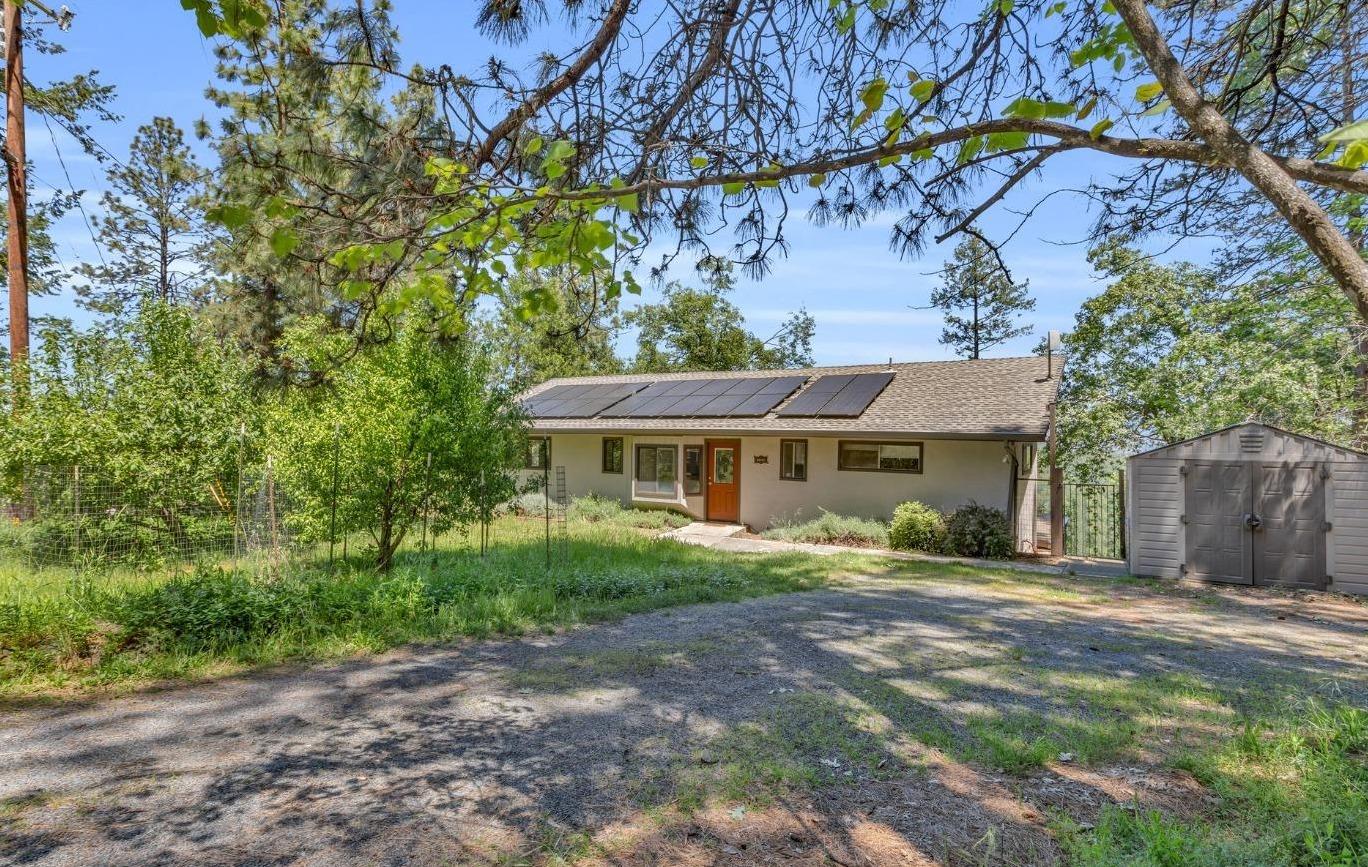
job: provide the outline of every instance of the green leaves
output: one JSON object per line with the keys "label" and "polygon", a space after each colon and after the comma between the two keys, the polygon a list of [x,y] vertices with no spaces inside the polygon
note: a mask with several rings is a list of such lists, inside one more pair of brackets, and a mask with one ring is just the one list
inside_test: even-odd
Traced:
{"label": "green leaves", "polygon": [[230,231],[236,230],[244,226],[252,220],[254,216],[253,210],[245,206],[226,204],[221,204],[210,208],[206,212],[206,218],[210,221],[220,224]]}
{"label": "green leaves", "polygon": [[1114,122],[1109,119],[1104,119],[1093,125],[1089,131],[1089,136],[1092,140],[1096,141],[1108,130],[1114,126]]}
{"label": "green leaves", "polygon": [[1155,81],[1141,85],[1136,88],[1135,95],[1136,100],[1140,102],[1148,102],[1156,98],[1163,93],[1163,87],[1159,82]]}
{"label": "green leaves", "polygon": [[1004,109],[1003,114],[1008,117],[1016,117],[1033,120],[1062,118],[1075,115],[1077,110],[1072,104],[1054,101],[1043,101],[1024,97],[1015,100]]}
{"label": "green leaves", "polygon": [[263,6],[256,0],[218,0],[217,4],[212,0],[181,0],[182,9],[195,13],[197,25],[203,35],[207,38],[222,34],[234,38],[240,38],[250,31],[264,27],[268,20]]}
{"label": "green leaves", "polygon": [[289,255],[299,244],[300,240],[293,230],[285,227],[279,227],[272,232],[269,243],[273,253],[278,257],[283,258]]}
{"label": "green leaves", "polygon": [[810,175],[807,182],[810,188],[819,188],[825,184],[826,178],[825,173],[815,173],[817,174]]}
{"label": "green leaves", "polygon": [[552,142],[540,165],[540,170],[550,180],[554,180],[564,175],[567,170],[564,162],[574,156],[575,152],[574,144],[566,140],[557,140]]}
{"label": "green leaves", "polygon": [[852,122],[852,129],[857,128],[869,120],[873,114],[881,109],[885,100],[888,88],[888,82],[880,76],[866,84],[861,90],[858,98],[863,107]]}
{"label": "green leaves", "polygon": [[912,97],[920,103],[924,103],[928,101],[932,95],[936,86],[936,82],[931,79],[921,79],[912,83],[909,88],[909,92]]}
{"label": "green leaves", "polygon": [[1337,163],[1347,168],[1358,169],[1368,165],[1368,120],[1361,120],[1336,129],[1320,137],[1320,141],[1327,145],[1327,150],[1331,153],[1342,146],[1344,151]]}
{"label": "green leaves", "polygon": [[709,165],[710,161],[707,156],[697,155],[692,158],[690,162],[692,168],[697,169],[704,169]]}

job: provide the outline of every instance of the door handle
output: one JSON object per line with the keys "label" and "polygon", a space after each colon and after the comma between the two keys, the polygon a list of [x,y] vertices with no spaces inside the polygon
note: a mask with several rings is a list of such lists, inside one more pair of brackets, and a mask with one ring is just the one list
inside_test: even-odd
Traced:
{"label": "door handle", "polygon": [[1250,513],[1245,516],[1244,521],[1247,528],[1252,531],[1258,531],[1262,528],[1263,522],[1262,518],[1256,514]]}

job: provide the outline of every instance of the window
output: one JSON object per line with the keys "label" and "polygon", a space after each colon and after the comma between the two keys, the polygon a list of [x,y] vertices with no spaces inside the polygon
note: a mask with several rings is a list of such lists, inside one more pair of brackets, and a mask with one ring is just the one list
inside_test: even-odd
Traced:
{"label": "window", "polygon": [[838,468],[842,470],[915,473],[922,473],[922,454],[923,444],[919,442],[898,443],[893,442],[841,441],[839,447]]}
{"label": "window", "polygon": [[550,464],[551,441],[549,437],[530,437],[528,443],[528,449],[525,466],[529,469],[543,470],[548,468]]}
{"label": "window", "polygon": [[807,481],[807,440],[781,440],[780,478],[786,480],[792,480]]}
{"label": "window", "polygon": [[672,446],[637,445],[635,453],[636,457],[635,468],[636,492],[642,494],[655,494],[674,495],[677,478],[676,464],[677,448]]}
{"label": "window", "polygon": [[620,438],[604,438],[602,442],[602,473],[622,474],[624,470],[623,466],[624,454],[624,439]]}
{"label": "window", "polygon": [[703,446],[684,446],[684,495],[697,495],[702,493],[702,464]]}

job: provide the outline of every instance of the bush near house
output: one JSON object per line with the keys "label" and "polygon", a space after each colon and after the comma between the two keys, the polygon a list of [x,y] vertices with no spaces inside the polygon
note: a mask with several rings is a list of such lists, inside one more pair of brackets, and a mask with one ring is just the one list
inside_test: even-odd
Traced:
{"label": "bush near house", "polygon": [[880,521],[850,516],[845,516],[823,510],[820,517],[804,522],[793,520],[777,522],[762,534],[766,538],[799,543],[844,545],[858,547],[886,547],[889,543],[888,525]]}
{"label": "bush near house", "polygon": [[957,509],[946,519],[946,544],[949,552],[959,556],[1007,559],[1013,555],[1013,539],[1009,520],[1002,510],[978,504],[971,500],[968,504]]}
{"label": "bush near house", "polygon": [[911,550],[935,553],[946,551],[947,530],[944,516],[934,508],[918,501],[909,501],[899,505],[894,512],[888,534],[890,546],[896,550]]}

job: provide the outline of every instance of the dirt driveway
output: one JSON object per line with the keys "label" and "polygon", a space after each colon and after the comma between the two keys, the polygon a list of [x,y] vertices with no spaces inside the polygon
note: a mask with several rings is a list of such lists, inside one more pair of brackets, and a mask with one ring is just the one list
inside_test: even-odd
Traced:
{"label": "dirt driveway", "polygon": [[1174,812],[1200,811],[1208,796],[1189,776],[1163,768],[1164,744],[1178,747],[1242,703],[1276,702],[1299,690],[1368,698],[1368,617],[1363,606],[1342,600],[1021,576],[947,575],[941,571],[897,580],[855,579],[836,589],[656,612],[553,636],[416,649],[341,664],[288,670],[74,707],[10,711],[0,730],[0,862],[8,864],[437,864],[582,860],[591,863],[1054,863],[1060,853],[1047,821],[1062,812],[1086,822],[1104,802],[1137,800]]}

